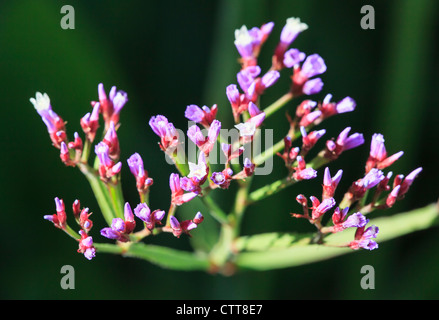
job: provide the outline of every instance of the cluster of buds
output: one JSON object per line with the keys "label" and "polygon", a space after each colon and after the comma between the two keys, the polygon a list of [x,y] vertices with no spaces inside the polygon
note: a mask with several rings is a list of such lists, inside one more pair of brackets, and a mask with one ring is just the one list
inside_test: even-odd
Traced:
{"label": "cluster of buds", "polygon": [[188,236],[192,236],[189,232],[197,227],[204,219],[203,215],[199,212],[198,212],[193,219],[189,220],[185,220],[181,222],[179,222],[175,216],[171,216],[170,219],[170,225],[172,232],[175,237],[179,238],[182,233],[184,233],[188,235]]}
{"label": "cluster of buds", "polygon": [[79,237],[70,228],[67,223],[67,215],[65,209],[65,205],[63,200],[57,197],[55,199],[56,213],[51,215],[44,215],[44,219],[52,222],[55,227],[62,230],[74,238],[76,238],[79,244],[78,252],[84,254],[84,257],[90,260],[95,257],[96,253],[96,249],[93,245],[93,238],[89,235],[89,231],[90,231],[94,223],[89,218],[91,214],[88,208],[83,208],[81,209],[79,200],[75,200],[72,205],[72,209],[75,220],[80,228]]}
{"label": "cluster of buds", "polygon": [[133,231],[136,225],[133,213],[130,206],[128,202],[124,205],[124,219],[120,218],[114,218],[112,221],[111,227],[104,228],[100,230],[101,235],[107,238],[117,240],[121,242],[126,242],[130,240],[129,236]]}

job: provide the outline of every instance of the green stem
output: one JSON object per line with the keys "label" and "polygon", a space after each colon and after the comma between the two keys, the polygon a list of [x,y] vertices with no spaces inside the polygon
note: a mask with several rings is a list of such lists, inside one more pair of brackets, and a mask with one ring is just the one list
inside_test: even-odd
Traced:
{"label": "green stem", "polygon": [[89,182],[90,185],[97,200],[98,204],[105,219],[108,225],[111,225],[113,218],[116,218],[117,216],[111,204],[112,203],[106,187],[105,185],[96,174],[94,174],[89,166],[85,164],[78,164],[78,166]]}
{"label": "green stem", "polygon": [[279,110],[287,103],[293,99],[293,95],[292,92],[288,92],[281,97],[269,106],[263,110],[265,113],[265,118],[267,118],[274,113]]}
{"label": "green stem", "polygon": [[259,201],[277,193],[282,190],[296,182],[297,181],[291,178],[287,177],[282,179],[281,179],[260,188],[250,193],[248,199],[249,203],[253,203],[257,201]]}

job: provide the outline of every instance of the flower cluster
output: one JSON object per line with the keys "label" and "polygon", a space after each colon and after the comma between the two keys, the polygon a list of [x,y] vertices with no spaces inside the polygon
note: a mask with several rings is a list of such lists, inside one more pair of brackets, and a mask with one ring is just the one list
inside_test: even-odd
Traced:
{"label": "flower cluster", "polygon": [[[319,168],[324,167],[321,196],[297,195],[296,200],[302,208],[302,213],[291,213],[291,217],[307,219],[318,231],[310,243],[325,244],[326,236],[352,228],[357,228],[352,240],[338,245],[356,250],[361,249],[372,250],[378,248],[376,239],[379,229],[365,216],[375,210],[389,208],[404,197],[422,168],[415,169],[406,176],[399,174],[392,179],[393,172],[383,172],[403,155],[402,151],[388,155],[382,134],[376,133],[371,138],[369,155],[365,162],[363,176],[352,182],[339,201],[339,185],[346,168],[331,173],[329,164],[337,159],[346,151],[364,145],[365,139],[362,133],[351,133],[352,127],[346,126],[336,137],[324,138],[329,134],[325,128],[315,128],[331,117],[356,110],[356,101],[349,96],[333,101],[332,93],[327,93],[321,101],[314,101],[309,96],[322,92],[324,85],[321,77],[327,70],[326,62],[318,53],[308,54],[291,47],[295,39],[309,27],[297,18],[288,18],[281,31],[280,38],[271,56],[271,67],[264,72],[258,62],[262,47],[274,28],[273,22],[249,29],[245,25],[235,31],[235,46],[240,56],[236,82],[228,85],[224,92],[230,104],[234,122],[233,127],[240,134],[230,141],[222,136],[223,124],[216,118],[220,108],[215,104],[210,107],[191,104],[186,106],[184,116],[190,121],[186,133],[178,129],[166,116],[159,114],[149,118],[149,126],[159,139],[159,147],[173,162],[178,172],[172,172],[169,177],[169,210],[150,210],[149,193],[154,181],[149,175],[141,155],[135,151],[126,161],[134,180],[139,199],[134,209],[124,200],[121,185],[121,177],[123,162],[118,136],[121,110],[128,101],[127,93],[113,86],[107,94],[102,83],[98,84],[98,100],[91,102],[91,110],[79,120],[84,135],[75,132],[70,140],[63,119],[54,112],[48,95],[37,92],[30,100],[46,125],[52,144],[60,151],[60,159],[66,166],[79,168],[89,181],[107,224],[100,232],[101,236],[115,241],[122,250],[129,250],[130,246],[148,236],[167,231],[179,239],[183,233],[189,236],[205,218],[198,210],[193,219],[179,220],[175,210],[196,198],[200,198],[209,209],[213,218],[232,231],[224,232],[223,243],[214,247],[222,252],[211,254],[215,258],[237,254],[234,247],[226,255],[227,245],[235,242],[246,207],[298,182],[318,178]],[[77,234],[67,225],[67,217],[63,200],[55,197],[56,213],[43,216],[79,242],[79,251],[89,260],[95,257],[98,246],[89,234],[93,225],[88,208],[80,208],[79,199],[72,204],[74,217],[81,230]],[[296,107],[293,115],[285,114],[290,127],[279,142],[257,155],[248,155],[244,152],[256,145],[269,116],[298,96],[301,100]],[[282,159],[287,171],[286,177],[253,191],[249,188],[259,166],[276,154]],[[209,195],[213,190],[228,189],[235,180],[238,190],[233,211],[227,215]],[[281,71],[289,73],[288,91],[265,109],[261,97],[281,78]],[[196,152],[193,163],[180,153],[187,137],[193,144]],[[210,158],[218,148],[226,161],[215,167]],[[104,124],[101,139],[96,139],[101,117]],[[95,161],[89,165],[89,156],[94,150]],[[136,217],[143,227],[137,229]],[[320,143],[324,146],[314,153]]]}
{"label": "flower cluster", "polygon": [[51,215],[45,215],[44,218],[54,224],[54,226],[62,230],[77,240],[79,245],[78,252],[84,254],[84,257],[90,260],[96,256],[96,250],[93,244],[93,238],[89,234],[89,233],[94,223],[89,218],[92,213],[89,213],[89,208],[83,208],[81,209],[79,200],[75,200],[72,205],[73,214],[76,222],[80,227],[79,235],[73,232],[67,223],[67,215],[65,209],[64,200],[55,197],[56,213]]}

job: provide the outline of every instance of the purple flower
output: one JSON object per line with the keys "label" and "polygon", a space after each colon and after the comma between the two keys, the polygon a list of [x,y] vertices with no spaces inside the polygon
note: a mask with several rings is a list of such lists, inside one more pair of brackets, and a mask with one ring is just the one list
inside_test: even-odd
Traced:
{"label": "purple flower", "polygon": [[[324,199],[320,204],[317,199],[318,198],[312,197],[311,196],[312,203],[313,201],[312,219],[317,219],[319,218],[325,213],[333,207],[334,207],[336,203],[334,199],[335,198],[330,198]],[[315,204],[319,203],[317,206]]]}
{"label": "purple flower", "polygon": [[177,174],[173,173],[170,175],[170,179],[169,183],[171,191],[172,203],[178,206],[179,206],[191,200],[196,197],[199,193],[193,192],[184,193],[185,190],[181,187],[180,178],[181,177]]}
{"label": "purple flower", "polygon": [[382,181],[385,177],[382,171],[375,168],[371,169],[365,176],[365,177],[358,182],[358,185],[360,185],[367,190],[372,188]]}
{"label": "purple flower", "polygon": [[289,49],[289,50],[285,52],[284,56],[283,63],[287,68],[289,68],[297,66],[305,59],[306,55],[305,53],[301,52],[297,49]]}
{"label": "purple flower", "polygon": [[172,123],[170,123],[166,117],[162,115],[152,116],[149,122],[149,124],[155,134],[157,134],[161,139],[161,143],[160,145],[162,150],[165,151],[169,148],[177,147],[178,143],[178,136],[179,138],[178,132]]}
{"label": "purple flower", "polygon": [[135,153],[129,157],[127,161],[129,168],[131,172],[136,178],[139,177],[144,177],[145,175],[145,173],[143,161],[141,157],[138,153]]}
{"label": "purple flower", "polygon": [[230,168],[227,168],[220,172],[213,172],[210,178],[213,183],[217,185],[221,188],[223,189],[227,189],[231,183],[233,172]]}
{"label": "purple flower", "polygon": [[200,128],[196,125],[191,126],[188,130],[187,134],[190,139],[199,147],[201,151],[205,153],[207,157],[212,150],[221,130],[221,122],[217,120],[213,120],[210,126],[206,138],[202,133]]}
{"label": "purple flower", "polygon": [[376,238],[376,237],[379,231],[378,227],[374,225],[373,225],[365,229],[365,226],[357,228],[357,231],[356,231],[354,240],[349,243],[349,247],[352,249],[357,250],[361,248],[368,250],[373,250],[377,248],[378,248],[378,244],[373,240],[371,239]]}
{"label": "purple flower", "polygon": [[157,224],[161,225],[161,221],[164,217],[165,215],[165,211],[161,210],[156,210],[152,212],[146,203],[139,203],[134,210],[134,214],[145,223],[146,228],[150,231],[154,229],[155,225]]}
{"label": "purple flower", "polygon": [[308,29],[308,25],[300,21],[300,19],[298,18],[291,17],[286,20],[286,23],[281,32],[280,39],[280,40],[283,44],[287,46],[291,44],[297,37],[300,33]]}
{"label": "purple flower", "polygon": [[42,94],[39,92],[36,93],[36,98],[30,98],[30,102],[34,105],[34,107],[38,113],[41,117],[46,126],[51,139],[55,147],[60,148],[60,143],[66,140],[65,131],[65,124],[62,118],[57,115],[52,109],[49,96],[46,93]]}
{"label": "purple flower", "polygon": [[217,112],[217,106],[216,104],[211,108],[204,106],[201,108],[195,105],[191,105],[187,106],[185,113],[185,117],[190,120],[201,124],[205,127],[208,128],[211,124],[214,119],[215,119]]}
{"label": "purple flower", "polygon": [[423,169],[424,168],[420,167],[408,174],[402,182],[401,184],[401,188],[399,192],[399,196],[406,194],[412,184],[414,180],[420,173]]}
{"label": "purple flower", "polygon": [[107,97],[104,86],[101,82],[98,86],[98,92],[99,102],[102,108],[101,112],[102,112],[105,122],[107,129],[111,121],[117,124],[119,122],[120,112],[123,107],[128,101],[127,93],[120,90],[118,92],[116,86],[113,86],[110,90],[108,97]]}
{"label": "purple flower", "polygon": [[342,147],[342,151],[345,151],[356,147],[364,143],[364,139],[363,135],[359,133],[355,133],[349,136],[349,133],[351,129],[350,127],[347,127],[340,133],[336,141],[337,145]]}
{"label": "purple flower", "polygon": [[311,78],[317,75],[324,73],[327,69],[327,68],[323,59],[317,54],[312,54],[306,58],[302,65],[301,70],[302,75],[306,76],[307,78]]}
{"label": "purple flower", "polygon": [[332,96],[332,94],[327,94],[324,99],[320,108],[325,118],[329,117],[333,115],[343,113],[350,112],[355,110],[356,104],[355,100],[350,97],[346,97],[337,103],[331,102]]}
{"label": "purple flower", "polygon": [[341,179],[343,172],[343,170],[338,170],[336,174],[332,177],[331,176],[330,172],[328,167],[326,167],[324,172],[323,187],[323,199],[333,197],[333,196],[338,185]]}
{"label": "purple flower", "polygon": [[317,78],[309,80],[303,85],[302,90],[302,92],[306,95],[311,95],[319,93],[322,89],[324,84],[321,79],[322,78]]}
{"label": "purple flower", "polygon": [[384,169],[392,164],[404,154],[403,150],[388,157],[384,142],[385,142],[384,138],[382,134],[377,134],[375,133],[372,137],[370,151],[368,159],[366,165],[366,172],[370,171],[373,168]]}

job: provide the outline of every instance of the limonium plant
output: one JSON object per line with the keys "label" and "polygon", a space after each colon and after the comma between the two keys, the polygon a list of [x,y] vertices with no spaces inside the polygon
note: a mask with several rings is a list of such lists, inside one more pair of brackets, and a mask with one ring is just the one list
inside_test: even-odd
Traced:
{"label": "limonium plant", "polygon": [[[87,178],[100,208],[89,208],[78,199],[68,206],[60,196],[55,198],[55,213],[43,215],[45,219],[77,241],[77,251],[89,260],[98,259],[100,254],[109,253],[139,258],[164,267],[182,270],[202,270],[207,272],[228,274],[245,269],[263,270],[293,266],[316,261],[359,250],[373,251],[379,248],[380,238],[385,240],[431,226],[437,214],[436,206],[383,218],[369,219],[369,213],[390,208],[405,196],[423,168],[419,167],[408,173],[394,174],[388,168],[403,155],[403,151],[388,153],[383,135],[375,132],[370,138],[356,132],[347,124],[342,124],[336,136],[328,138],[323,124],[326,119],[356,110],[356,101],[349,96],[334,100],[331,93],[325,93],[322,102],[311,97],[324,91],[322,76],[327,70],[326,61],[318,54],[309,54],[292,47],[293,41],[309,27],[298,18],[289,18],[281,30],[279,42],[272,52],[272,62],[269,70],[263,71],[258,62],[259,55],[274,26],[273,22],[249,29],[245,26],[235,31],[235,44],[239,58],[239,66],[235,82],[222,89],[231,106],[186,106],[181,112],[190,123],[186,132],[176,128],[165,115],[150,115],[148,125],[157,138],[158,146],[156,152],[163,152],[167,163],[171,162],[175,169],[169,176],[169,191],[169,207],[157,209],[149,194],[155,183],[147,172],[148,160],[136,152],[126,159],[122,159],[118,136],[122,110],[128,102],[128,94],[113,85],[108,92],[102,83],[97,85],[97,101],[92,101],[90,111],[79,120],[83,132],[68,133],[66,123],[54,110],[49,95],[38,92],[30,100],[46,126],[53,146],[59,150],[60,159],[66,166],[77,168]],[[242,236],[242,222],[247,208],[287,188],[296,201],[291,202],[291,212],[271,212],[270,219],[286,214],[291,220],[291,232],[271,232]],[[149,243],[148,239],[164,232],[173,237],[197,237],[197,229],[202,228],[204,219],[216,221],[220,231],[216,243],[207,250],[188,251]],[[354,148],[365,147],[369,149],[369,157],[352,164],[364,167],[363,174],[349,184],[348,190],[339,190],[338,186],[348,168],[337,168],[336,160]],[[267,118],[285,107],[289,108],[285,122],[289,128],[278,142],[266,145],[258,154],[248,152],[261,144],[260,137],[281,129],[266,129]],[[285,177],[258,188],[252,188],[253,179],[268,179],[270,175],[260,169],[272,158],[277,166],[285,166]],[[281,78],[281,72],[289,77],[289,87],[283,96],[267,106],[260,98]],[[126,182],[135,185],[138,195],[137,203],[125,202],[122,189],[122,166],[128,166],[132,177],[123,177]],[[194,211],[190,219],[179,218],[178,208],[197,198],[203,202],[202,209]],[[233,128],[226,129],[217,118],[218,108],[231,108],[234,122]],[[229,192],[235,198],[233,208],[229,210],[215,200],[214,192]],[[299,187],[303,183],[315,183],[322,186],[319,194],[302,194]],[[312,226],[312,232],[300,233],[294,230],[294,221],[305,218]],[[94,226],[92,211],[103,214],[106,226]],[[186,136],[196,156],[189,159],[185,151]],[[232,137],[223,135],[233,131],[237,134]]]}

